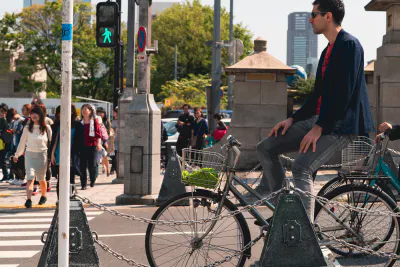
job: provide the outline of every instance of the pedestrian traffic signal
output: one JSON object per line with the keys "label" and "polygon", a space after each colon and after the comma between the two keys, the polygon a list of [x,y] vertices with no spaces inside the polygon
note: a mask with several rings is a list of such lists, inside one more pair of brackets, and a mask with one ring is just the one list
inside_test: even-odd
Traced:
{"label": "pedestrian traffic signal", "polygon": [[115,47],[118,42],[118,4],[115,2],[99,2],[96,7],[96,42],[99,47]]}

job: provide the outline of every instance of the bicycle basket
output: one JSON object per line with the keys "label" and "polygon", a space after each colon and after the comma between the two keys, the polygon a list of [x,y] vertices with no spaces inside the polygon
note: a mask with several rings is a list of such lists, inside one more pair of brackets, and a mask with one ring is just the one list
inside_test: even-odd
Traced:
{"label": "bicycle basket", "polygon": [[182,175],[182,182],[187,185],[201,187],[211,189],[215,189],[218,185],[221,179],[221,175],[224,168],[225,157],[224,156],[214,152],[210,152],[202,150],[197,150],[188,148],[182,149],[182,157],[179,157],[181,165]]}
{"label": "bicycle basket", "polygon": [[342,151],[342,168],[351,171],[369,171],[371,167],[373,159],[374,153],[375,155],[374,148],[375,148],[373,139],[368,138],[363,136],[359,136],[344,149]]}

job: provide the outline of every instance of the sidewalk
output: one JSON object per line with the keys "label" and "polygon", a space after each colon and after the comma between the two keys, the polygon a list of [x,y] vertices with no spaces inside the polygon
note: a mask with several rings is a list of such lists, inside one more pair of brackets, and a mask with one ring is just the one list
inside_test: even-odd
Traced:
{"label": "sidewalk", "polygon": [[[92,189],[88,184],[87,190],[81,191],[81,189],[79,177],[76,177],[76,181],[78,192],[80,196],[89,198],[93,202],[109,206],[115,206],[116,197],[124,193],[124,184],[112,184],[112,180],[115,179],[115,174],[108,177],[104,174],[100,173],[95,185]],[[25,187],[11,185],[7,183],[0,183],[0,211],[8,211],[14,209],[25,209],[24,205],[26,198]],[[41,206],[36,205],[40,198],[40,190],[38,195],[32,197],[33,205],[33,209],[54,209],[57,200],[56,189],[57,180],[52,177],[51,182],[53,187],[47,195],[48,200],[46,204]],[[315,182],[315,192],[318,192],[325,183],[336,176],[338,170],[323,170],[318,172]],[[254,174],[249,175],[249,179],[253,179],[250,177],[256,177],[260,174],[255,172]],[[288,172],[287,174],[289,178],[292,174]],[[245,174],[243,173],[237,173],[240,176]],[[163,179],[164,174],[160,174]],[[2,176],[0,170],[0,177]]]}

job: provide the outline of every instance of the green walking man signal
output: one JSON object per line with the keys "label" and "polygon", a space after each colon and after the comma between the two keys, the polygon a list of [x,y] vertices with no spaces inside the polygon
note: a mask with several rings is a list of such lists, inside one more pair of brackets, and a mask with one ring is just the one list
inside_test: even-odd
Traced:
{"label": "green walking man signal", "polygon": [[107,41],[110,43],[112,43],[110,38],[112,35],[112,33],[107,29],[109,28],[105,28],[105,32],[101,35],[105,37],[104,38],[103,43],[107,43]]}
{"label": "green walking man signal", "polygon": [[119,10],[117,2],[99,2],[96,7],[96,42],[99,47],[107,47],[112,48],[118,46],[119,32],[119,14],[118,10]]}

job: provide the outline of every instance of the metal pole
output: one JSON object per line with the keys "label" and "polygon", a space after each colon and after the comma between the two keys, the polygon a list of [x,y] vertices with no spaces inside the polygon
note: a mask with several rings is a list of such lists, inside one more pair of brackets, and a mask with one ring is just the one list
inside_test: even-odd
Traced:
{"label": "metal pole", "polygon": [[[144,62],[138,62],[138,93],[143,94],[150,94],[150,66],[151,54],[147,54]],[[149,0],[139,0],[139,25],[145,27],[147,31],[147,36],[146,49],[151,46],[151,6],[149,6]]]}
{"label": "metal pole", "polygon": [[175,45],[174,50],[174,80],[177,80],[177,45]]}
{"label": "metal pole", "polygon": [[71,124],[71,114],[72,86],[72,51],[73,47],[72,43],[73,23],[73,0],[63,0],[62,17],[62,77],[61,100],[61,114],[60,137],[60,154],[64,156],[60,160],[60,173],[59,220],[58,245],[58,266],[63,267],[69,267],[69,230],[70,182],[70,164]]}
{"label": "metal pole", "polygon": [[131,0],[129,1],[128,2],[128,22],[127,29],[128,27],[127,46],[127,68],[126,87],[128,88],[132,88],[134,87],[135,77],[135,44],[136,24],[135,20],[136,10],[136,5],[135,1]]}
{"label": "metal pole", "polygon": [[124,88],[124,44],[121,40],[120,47],[120,92],[122,95]]}
{"label": "metal pole", "polygon": [[120,57],[120,38],[121,18],[121,0],[116,0],[116,1],[118,5],[118,12],[119,16],[118,23],[118,28],[116,33],[117,37],[117,44],[115,48],[114,61],[114,86],[113,105],[114,107],[118,106],[118,101],[119,95],[118,88],[120,88],[119,83],[120,63],[119,65]]}
{"label": "metal pole", "polygon": [[[228,110],[232,110],[233,108],[233,77],[234,76],[230,75],[228,77]],[[233,0],[230,0],[230,26],[229,39],[231,44],[232,44],[233,38]],[[230,66],[234,64],[235,59],[232,54],[229,57],[229,64]]]}
{"label": "metal pole", "polygon": [[212,53],[212,87],[211,102],[212,100],[211,107],[211,112],[212,113],[208,112],[208,120],[211,132],[215,130],[216,126],[215,122],[213,118],[213,114],[220,113],[220,97],[219,97],[221,78],[221,51],[220,28],[220,12],[221,0],[214,0],[214,39]]}

